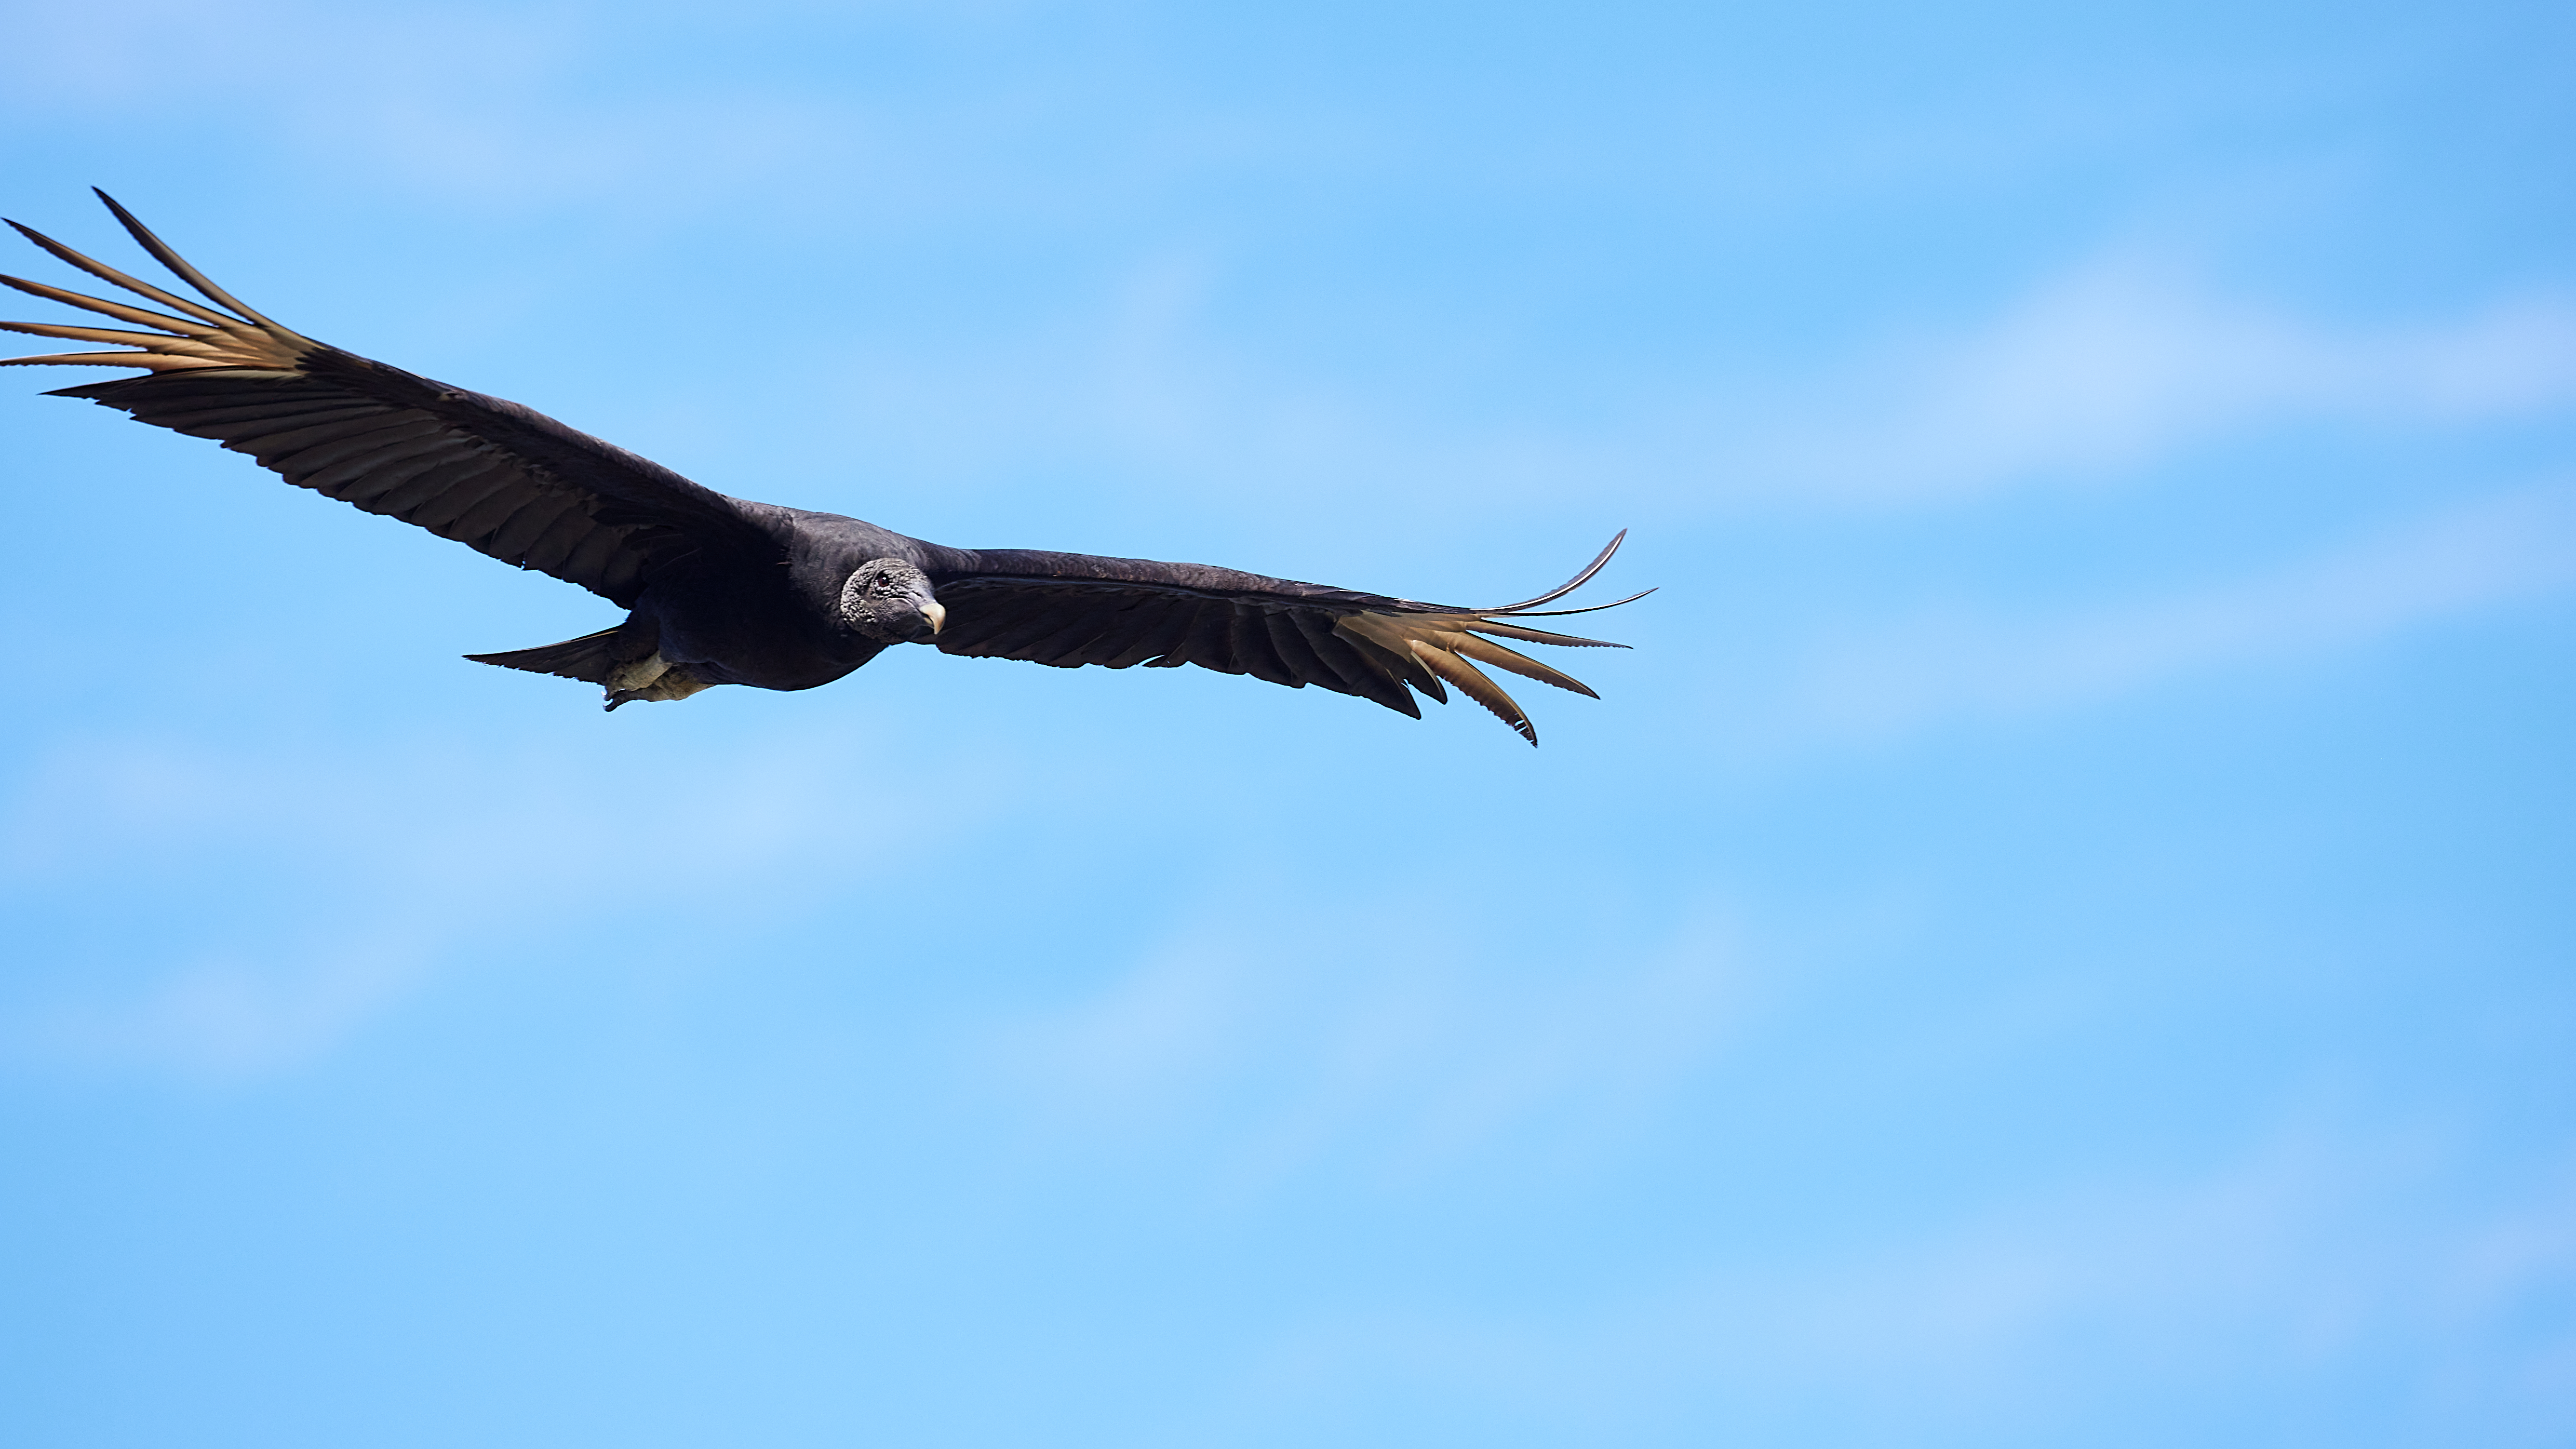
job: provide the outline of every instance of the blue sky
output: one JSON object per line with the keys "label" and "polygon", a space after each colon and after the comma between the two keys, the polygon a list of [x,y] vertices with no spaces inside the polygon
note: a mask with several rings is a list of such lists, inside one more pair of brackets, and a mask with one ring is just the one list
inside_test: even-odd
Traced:
{"label": "blue sky", "polygon": [[1526,597],[1633,527],[1605,587],[1662,591],[1596,623],[1635,652],[1577,660],[1601,702],[1527,689],[1540,751],[1463,704],[1424,719],[1195,671],[1066,672],[902,651],[821,692],[729,691],[602,716],[585,688],[460,662],[610,623],[599,600],[282,486],[239,457],[34,392],[78,376],[0,373],[14,681],[0,726],[0,1439],[42,1445],[2558,1445],[2576,1438],[2576,766],[2576,109],[2569,11],[2545,5],[1668,6],[173,5],[0,6],[6,214],[131,264],[85,186],[107,187],[236,294],[310,335],[556,414],[734,494],[852,513],[941,542],[1143,554],[1466,603]]}

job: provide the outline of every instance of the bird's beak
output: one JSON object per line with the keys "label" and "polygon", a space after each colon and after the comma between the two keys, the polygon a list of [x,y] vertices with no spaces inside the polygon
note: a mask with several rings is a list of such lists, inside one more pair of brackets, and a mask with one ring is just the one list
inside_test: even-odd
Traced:
{"label": "bird's beak", "polygon": [[934,600],[926,603],[921,613],[929,621],[933,635],[937,635],[943,628],[946,615],[944,607]]}

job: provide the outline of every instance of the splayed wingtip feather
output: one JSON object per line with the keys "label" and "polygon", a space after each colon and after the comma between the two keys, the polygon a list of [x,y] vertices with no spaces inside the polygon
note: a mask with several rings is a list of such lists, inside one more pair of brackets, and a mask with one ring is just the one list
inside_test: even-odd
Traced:
{"label": "splayed wingtip feather", "polygon": [[93,191],[138,243],[172,272],[215,303],[264,328],[282,331],[269,319],[243,303],[206,277],[154,234],[130,212],[103,190],[93,187]]}
{"label": "splayed wingtip feather", "polygon": [[1537,742],[1536,732],[1526,714],[1506,692],[1464,659],[1437,644],[1419,639],[1408,640],[1410,653],[1421,661],[1424,666],[1456,686],[1476,702],[1494,714],[1535,746]]}
{"label": "splayed wingtip feather", "polygon": [[111,284],[144,296],[199,320],[219,326],[241,327],[244,321],[124,273],[24,225],[10,223],[26,238],[63,262]]}
{"label": "splayed wingtip feather", "polygon": [[1503,615],[1529,610],[1563,596],[1579,588],[1597,574],[1617,552],[1629,531],[1623,528],[1585,568],[1565,583],[1534,598],[1515,604],[1491,608],[1483,608],[1461,611],[1480,615]]}
{"label": "splayed wingtip feather", "polygon": [[223,335],[222,329],[111,300],[94,297],[48,284],[0,274],[0,284],[31,295],[129,322],[161,329],[180,336],[211,337]]}

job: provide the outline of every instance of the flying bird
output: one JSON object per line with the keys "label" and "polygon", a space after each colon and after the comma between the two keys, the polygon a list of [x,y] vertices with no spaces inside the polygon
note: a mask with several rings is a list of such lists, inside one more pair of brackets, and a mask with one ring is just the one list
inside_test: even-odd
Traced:
{"label": "flying bird", "polygon": [[8,331],[130,349],[0,358],[0,364],[140,367],[146,374],[52,392],[124,410],[138,421],[219,442],[302,486],[587,589],[629,612],[621,624],[574,640],[466,659],[602,685],[608,710],[629,702],[680,700],[722,683],[795,691],[834,682],[897,643],[927,643],[950,655],[1021,659],[1058,667],[1197,667],[1355,695],[1419,719],[1413,690],[1443,703],[1452,684],[1536,745],[1530,719],[1478,664],[1597,698],[1582,682],[1492,640],[1578,647],[1626,647],[1534,629],[1515,620],[1603,609],[1541,609],[1592,579],[1619,547],[1624,531],[1569,583],[1519,604],[1483,609],[1452,607],[1205,566],[1021,549],[968,550],[927,543],[857,519],[729,497],[513,402],[458,389],[306,338],[243,304],[200,273],[103,191],[96,193],[141,247],[205,300],[203,304],[127,275],[13,221],[8,224],[52,256],[167,312],[7,276],[6,286],[146,330],[0,321]]}

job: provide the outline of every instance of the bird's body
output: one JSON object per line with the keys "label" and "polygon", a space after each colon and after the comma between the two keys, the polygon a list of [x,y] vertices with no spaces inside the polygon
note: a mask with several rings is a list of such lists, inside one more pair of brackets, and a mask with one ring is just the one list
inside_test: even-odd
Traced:
{"label": "bird's body", "polygon": [[145,367],[146,375],[59,390],[129,412],[139,421],[217,440],[304,486],[579,585],[629,610],[619,626],[560,644],[468,658],[601,684],[611,709],[629,701],[679,699],[722,683],[795,691],[837,681],[896,643],[927,642],[950,654],[1019,658],[1061,667],[1187,664],[1353,694],[1418,717],[1409,688],[1445,700],[1445,679],[1536,742],[1526,715],[1474,665],[1480,662],[1588,695],[1589,688],[1484,636],[1560,645],[1614,647],[1511,623],[1591,578],[1619,541],[1567,586],[1501,609],[1459,609],[1204,566],[1029,550],[965,550],[925,542],[862,520],[727,497],[520,405],[447,386],[302,337],[236,302],[108,199],[135,240],[216,306],[206,306],[129,277],[25,228],[17,229],[60,259],[164,307],[167,313],[7,277],[7,286],[155,331],[1,322],[9,330],[141,349],[0,359],[0,364]]}

